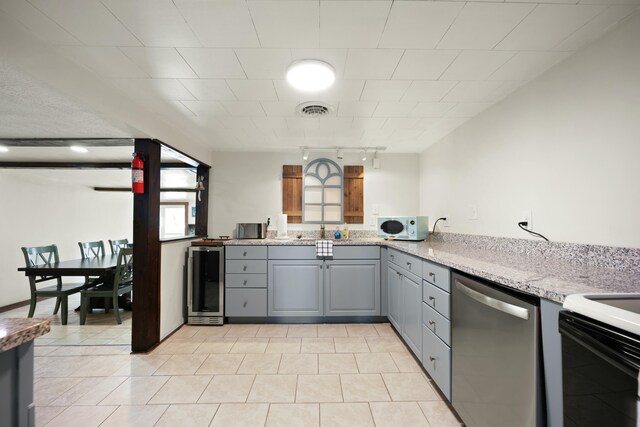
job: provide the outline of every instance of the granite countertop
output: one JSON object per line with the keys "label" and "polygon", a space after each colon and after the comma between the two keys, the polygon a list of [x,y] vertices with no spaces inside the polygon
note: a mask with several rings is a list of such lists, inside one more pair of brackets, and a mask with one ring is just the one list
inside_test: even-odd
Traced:
{"label": "granite countertop", "polygon": [[[640,293],[640,274],[632,270],[586,265],[561,252],[553,256],[523,251],[509,252],[483,249],[462,243],[431,241],[417,242],[389,241],[378,238],[351,238],[347,240],[335,240],[333,245],[377,245],[390,247],[419,257],[505,286],[560,303],[570,294],[583,293]],[[225,245],[315,245],[315,239],[292,239],[286,240],[266,239],[225,241]]]}
{"label": "granite countertop", "polygon": [[42,336],[50,331],[50,320],[31,318],[6,318],[0,320],[0,352],[6,351]]}

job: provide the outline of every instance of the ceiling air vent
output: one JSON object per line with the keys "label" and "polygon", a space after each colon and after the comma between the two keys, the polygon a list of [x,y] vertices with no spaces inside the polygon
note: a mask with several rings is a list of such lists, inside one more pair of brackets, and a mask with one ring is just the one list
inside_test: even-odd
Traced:
{"label": "ceiling air vent", "polygon": [[333,109],[330,105],[324,104],[320,102],[308,102],[300,104],[296,107],[297,114],[304,117],[318,117],[325,116],[332,113]]}

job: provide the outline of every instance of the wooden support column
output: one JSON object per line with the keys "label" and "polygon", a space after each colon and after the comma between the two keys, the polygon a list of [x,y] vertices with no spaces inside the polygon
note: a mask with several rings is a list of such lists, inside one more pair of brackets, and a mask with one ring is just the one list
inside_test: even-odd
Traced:
{"label": "wooden support column", "polygon": [[161,152],[159,142],[149,139],[135,139],[135,151],[142,154],[144,162],[144,174],[145,194],[134,194],[133,225],[134,257],[134,288],[132,322],[132,352],[146,352],[159,343],[160,339],[161,257],[161,246],[159,236],[160,190],[160,156]]}
{"label": "wooden support column", "polygon": [[197,168],[197,173],[198,179],[203,178],[203,182],[205,190],[196,193],[196,227],[195,234],[198,236],[208,236],[208,211],[209,189],[209,175],[210,167],[206,165],[200,164]]}

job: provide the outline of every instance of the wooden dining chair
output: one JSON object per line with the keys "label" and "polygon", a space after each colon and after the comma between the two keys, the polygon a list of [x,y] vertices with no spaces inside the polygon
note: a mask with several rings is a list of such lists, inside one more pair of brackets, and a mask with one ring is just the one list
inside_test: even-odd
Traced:
{"label": "wooden dining chair", "polygon": [[[90,298],[107,298],[111,300],[115,313],[115,317],[118,324],[122,323],[119,312],[118,297],[131,291],[133,287],[133,248],[121,248],[118,253],[117,264],[112,285],[106,284],[100,287],[93,287],[81,291],[81,305],[80,324],[84,326],[89,305]],[[108,313],[109,305],[105,305],[105,312]]]}
{"label": "wooden dining chair", "polygon": [[[90,242],[78,242],[82,259],[88,259],[97,257],[101,257],[105,256],[105,249],[103,241],[92,241]],[[104,279],[101,277],[94,277],[86,276],[85,280],[87,287],[97,285],[103,283]]]}
{"label": "wooden dining chair", "polygon": [[[79,292],[86,287],[86,283],[63,283],[61,277],[57,276],[28,276],[31,294],[30,299],[30,307],[28,315],[29,318],[33,317],[38,297],[56,297],[57,299],[53,314],[57,314],[61,307],[61,325],[67,325],[68,301],[68,296]],[[24,256],[26,267],[35,267],[39,265],[45,265],[59,262],[59,256],[57,246],[54,244],[51,245],[34,247],[21,247]],[[56,284],[44,287],[37,288],[38,283],[54,280]]]}
{"label": "wooden dining chair", "polygon": [[117,255],[120,249],[129,247],[129,243],[128,239],[124,238],[126,239],[113,240],[109,240],[109,244],[110,246],[111,252],[113,255]]}

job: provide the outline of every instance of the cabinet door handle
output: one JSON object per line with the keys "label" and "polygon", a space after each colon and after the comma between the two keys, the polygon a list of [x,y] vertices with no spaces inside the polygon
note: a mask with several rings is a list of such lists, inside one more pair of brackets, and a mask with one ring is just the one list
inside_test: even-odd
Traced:
{"label": "cabinet door handle", "polygon": [[247,280],[244,280],[243,285],[244,286],[248,285],[247,284]]}
{"label": "cabinet door handle", "polygon": [[429,356],[429,361],[433,362],[437,359],[431,356]]}
{"label": "cabinet door handle", "polygon": [[410,270],[411,266],[411,262],[406,262],[406,263]]}
{"label": "cabinet door handle", "polygon": [[247,269],[247,265],[244,265],[243,267],[243,271],[246,271]]}
{"label": "cabinet door handle", "polygon": [[431,272],[429,272],[429,276],[434,278],[435,281],[435,273]]}
{"label": "cabinet door handle", "polygon": [[390,255],[390,259],[393,260],[394,260],[395,256],[394,255]]}
{"label": "cabinet door handle", "polygon": [[435,325],[435,321],[432,321],[432,320],[428,322],[430,326],[431,325]]}
{"label": "cabinet door handle", "polygon": [[326,264],[326,269],[329,269],[330,268],[329,264]]}
{"label": "cabinet door handle", "polygon": [[245,251],[243,252],[243,256],[247,257],[245,256],[247,256],[247,252]]}
{"label": "cabinet door handle", "polygon": [[244,308],[246,308],[248,302],[246,300],[243,305]]}

